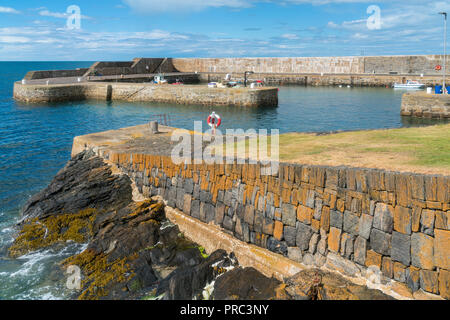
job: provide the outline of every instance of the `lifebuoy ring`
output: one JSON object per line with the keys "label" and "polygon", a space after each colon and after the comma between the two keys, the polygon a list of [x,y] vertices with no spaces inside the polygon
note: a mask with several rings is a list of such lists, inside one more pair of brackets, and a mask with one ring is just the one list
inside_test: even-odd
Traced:
{"label": "lifebuoy ring", "polygon": [[436,65],[435,70],[437,70],[438,71],[442,69],[441,65]]}
{"label": "lifebuoy ring", "polygon": [[209,115],[207,119],[207,122],[210,127],[215,128],[219,127],[221,124],[221,119],[219,115],[215,114],[215,112],[211,112],[213,113]]}

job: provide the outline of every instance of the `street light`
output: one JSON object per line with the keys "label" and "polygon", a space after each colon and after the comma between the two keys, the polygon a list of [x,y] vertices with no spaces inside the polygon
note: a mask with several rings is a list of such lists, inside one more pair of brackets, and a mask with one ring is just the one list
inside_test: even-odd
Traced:
{"label": "street light", "polygon": [[444,94],[448,94],[448,92],[446,90],[446,42],[447,34],[446,36],[447,30],[447,12],[440,12],[438,13],[444,16],[444,59],[443,74],[444,72],[443,79],[443,88],[442,93]]}
{"label": "street light", "polygon": [[252,71],[245,71],[244,74],[244,86],[247,87],[247,74],[254,74],[254,72]]}

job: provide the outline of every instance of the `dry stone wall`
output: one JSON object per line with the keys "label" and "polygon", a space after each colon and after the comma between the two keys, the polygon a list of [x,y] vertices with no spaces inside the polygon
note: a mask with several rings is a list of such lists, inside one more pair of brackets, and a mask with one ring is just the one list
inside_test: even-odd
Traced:
{"label": "dry stone wall", "polygon": [[140,154],[113,153],[109,151],[103,156],[112,161],[135,181],[138,188],[145,196],[161,195],[172,206],[201,221],[218,225],[238,239],[267,249],[308,265],[322,266],[326,265],[344,274],[351,276],[362,270],[376,270],[386,280],[405,290],[417,293],[418,289],[450,299],[450,208],[449,197],[450,177],[446,176],[390,172],[382,170],[286,164],[281,164],[278,175],[266,176],[260,174],[260,165],[241,164],[223,165],[174,165],[169,157]]}

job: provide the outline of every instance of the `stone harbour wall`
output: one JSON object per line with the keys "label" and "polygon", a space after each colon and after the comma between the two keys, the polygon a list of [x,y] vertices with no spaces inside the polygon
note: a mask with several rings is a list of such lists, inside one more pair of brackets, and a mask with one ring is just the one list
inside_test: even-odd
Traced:
{"label": "stone harbour wall", "polygon": [[134,102],[160,102],[182,104],[217,105],[229,105],[250,107],[265,106],[278,106],[278,89],[267,87],[251,89],[249,88],[210,88],[206,86],[184,85],[157,85],[145,83],[113,83],[103,82],[72,84],[28,85],[16,82],[14,85],[14,98],[17,100],[32,103],[41,103],[65,101],[83,100],[87,99],[133,101]]}
{"label": "stone harbour wall", "polygon": [[115,164],[135,181],[137,187],[144,196],[160,195],[173,207],[200,221],[215,224],[237,239],[247,242],[280,254],[292,260],[306,265],[330,268],[351,277],[365,270],[379,276],[382,283],[388,283],[394,290],[412,298],[419,292],[438,295],[446,299],[450,299],[450,177],[446,176],[391,172],[374,169],[367,169],[288,164],[281,163],[278,174],[269,176],[260,175],[260,165],[243,164],[221,165],[191,164],[175,165],[169,157],[144,154],[117,153],[105,150],[102,156]]}
{"label": "stone harbour wall", "polygon": [[[207,72],[242,73],[248,70],[257,73],[292,73],[303,74],[307,73],[318,74],[322,73],[337,74],[388,74],[392,73],[403,74],[409,74],[442,75],[442,71],[435,70],[435,66],[439,65],[443,66],[443,55],[420,55],[416,56],[371,56],[363,57],[359,56],[339,57],[302,57],[270,58],[172,58],[173,67],[182,72]],[[450,59],[448,59],[448,65],[450,68]]]}
{"label": "stone harbour wall", "polygon": [[429,94],[422,92],[413,92],[411,93],[405,93],[402,97],[401,111],[401,115],[406,116],[411,116],[421,118],[450,118],[450,95],[436,94]]}

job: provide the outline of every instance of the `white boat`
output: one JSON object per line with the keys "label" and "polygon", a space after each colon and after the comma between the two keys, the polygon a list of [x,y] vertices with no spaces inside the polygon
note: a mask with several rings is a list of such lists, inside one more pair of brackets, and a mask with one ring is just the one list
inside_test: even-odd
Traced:
{"label": "white boat", "polygon": [[395,83],[394,86],[395,89],[421,89],[425,88],[425,84],[422,84],[417,81],[409,80],[404,84],[400,83]]}

